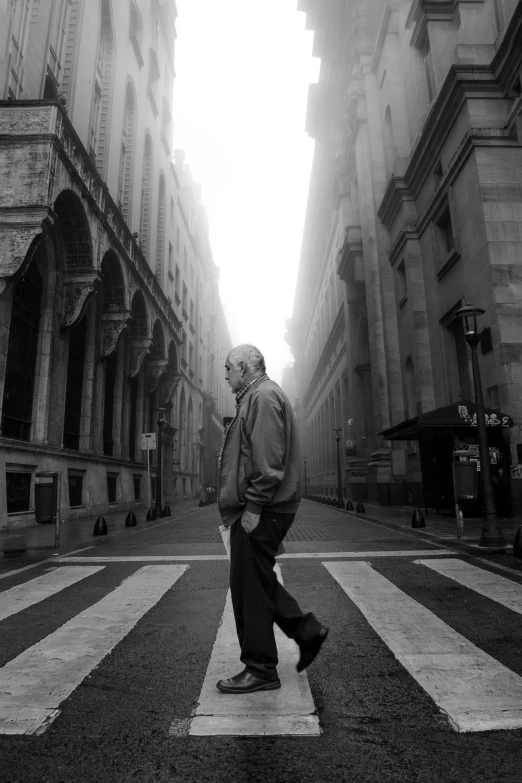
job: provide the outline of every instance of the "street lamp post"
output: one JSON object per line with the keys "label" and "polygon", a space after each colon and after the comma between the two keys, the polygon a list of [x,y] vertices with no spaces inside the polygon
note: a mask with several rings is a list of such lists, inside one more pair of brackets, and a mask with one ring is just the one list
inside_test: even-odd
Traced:
{"label": "street lamp post", "polygon": [[480,308],[472,307],[468,301],[465,306],[456,311],[455,315],[463,319],[465,326],[465,338],[471,349],[473,380],[475,395],[478,440],[483,501],[484,522],[480,540],[479,546],[497,549],[504,549],[507,545],[501,529],[498,523],[491,474],[489,450],[485,417],[483,395],[477,351],[481,338],[477,326],[477,316],[482,315],[485,311]]}
{"label": "street lamp post", "polygon": [[338,499],[338,507],[343,508],[344,506],[341,473],[340,450],[340,433],[342,432],[342,428],[334,428],[334,432],[336,433],[337,455],[337,471],[338,485],[337,489]]}
{"label": "street lamp post", "polygon": [[307,457],[303,457],[304,465],[304,494],[305,498],[306,498],[308,494],[307,485],[307,471],[306,467],[307,463]]}
{"label": "street lamp post", "polygon": [[163,512],[161,500],[162,492],[162,426],[166,423],[163,417],[166,410],[165,408],[161,407],[154,410],[160,414],[157,423],[158,428],[157,451],[157,467],[156,486],[155,509],[157,518],[163,518]]}

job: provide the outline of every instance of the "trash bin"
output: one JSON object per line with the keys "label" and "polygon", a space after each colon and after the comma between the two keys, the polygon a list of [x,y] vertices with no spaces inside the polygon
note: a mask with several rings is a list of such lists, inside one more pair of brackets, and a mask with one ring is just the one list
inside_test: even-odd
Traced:
{"label": "trash bin", "polygon": [[35,518],[37,523],[53,523],[55,515],[55,496],[54,481],[47,483],[36,483],[34,487],[35,495]]}

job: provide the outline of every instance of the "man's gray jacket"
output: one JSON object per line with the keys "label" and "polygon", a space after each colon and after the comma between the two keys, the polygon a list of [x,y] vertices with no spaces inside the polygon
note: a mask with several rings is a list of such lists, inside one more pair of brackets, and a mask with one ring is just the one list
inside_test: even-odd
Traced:
{"label": "man's gray jacket", "polygon": [[220,458],[220,477],[219,508],[224,523],[229,526],[240,517],[245,509],[258,514],[265,509],[280,513],[296,513],[301,498],[300,453],[296,418],[290,402],[278,384],[266,377],[254,385],[241,400],[235,417],[227,429]]}

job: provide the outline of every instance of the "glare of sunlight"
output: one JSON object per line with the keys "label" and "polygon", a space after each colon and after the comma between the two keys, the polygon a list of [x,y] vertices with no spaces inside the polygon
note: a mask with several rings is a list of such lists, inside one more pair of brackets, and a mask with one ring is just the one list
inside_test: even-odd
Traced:
{"label": "glare of sunlight", "polygon": [[177,40],[175,61],[176,75],[174,98],[175,147],[186,150],[186,160],[196,181],[202,186],[203,199],[208,215],[214,261],[220,269],[220,292],[233,344],[251,341],[265,354],[268,372],[278,382],[284,368],[293,358],[284,340],[285,320],[291,316],[314,143],[304,132],[308,84],[317,80],[319,64],[312,54],[313,33],[305,30],[305,14],[296,12],[297,0],[265,0],[262,4],[249,0],[178,0]]}

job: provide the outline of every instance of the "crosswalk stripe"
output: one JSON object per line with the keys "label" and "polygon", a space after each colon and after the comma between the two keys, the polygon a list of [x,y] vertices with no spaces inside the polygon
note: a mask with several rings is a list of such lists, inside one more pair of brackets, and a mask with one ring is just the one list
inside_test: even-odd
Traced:
{"label": "crosswalk stripe", "polygon": [[325,567],[364,615],[367,621],[381,637],[399,661],[433,699],[441,711],[447,714],[452,728],[460,732],[482,731],[496,729],[514,729],[522,727],[522,678],[478,648],[364,562],[324,562]]}
{"label": "crosswalk stripe", "polygon": [[[276,627],[275,632],[280,661],[278,665],[281,686],[280,690],[264,691],[240,695],[220,693],[216,687],[217,680],[232,675],[231,669],[239,669],[240,648],[238,643],[230,594],[228,590],[225,607],[199,698],[199,703],[189,729],[189,734],[198,736],[219,735],[251,736],[256,735],[320,735],[320,729],[306,672],[298,674],[295,669],[297,650],[296,643],[289,639]],[[282,583],[280,567],[276,565],[276,573]],[[171,733],[176,733],[177,724],[173,723]]]}
{"label": "crosswalk stripe", "polygon": [[[441,555],[456,556],[458,553],[445,549],[428,550],[374,551],[317,552],[301,553],[287,553],[279,555],[277,560],[288,559],[315,559],[336,558],[364,559],[390,557],[424,557],[433,556],[437,557]],[[98,562],[110,563],[115,562],[181,562],[204,561],[228,561],[228,556],[224,554],[215,554],[211,555],[153,555],[103,556],[74,557],[64,556],[53,562],[62,563],[75,563]]]}
{"label": "crosswalk stripe", "polygon": [[424,560],[418,560],[414,562],[425,566],[467,587],[484,596],[493,600],[522,615],[522,585],[509,579],[474,566],[460,559],[448,561],[436,559],[432,561]]}
{"label": "crosswalk stripe", "polygon": [[19,585],[0,593],[0,621],[5,619],[51,596],[97,572],[103,570],[104,566],[75,566],[61,568],[37,577],[26,583]]}
{"label": "crosswalk stripe", "polygon": [[89,673],[129,632],[145,613],[151,609],[174,584],[189,566],[185,565],[157,566],[151,565],[144,567],[128,578],[118,587],[98,602],[79,614],[43,640],[25,651],[0,669],[0,734],[41,734],[59,714],[58,707],[78,686]]}

